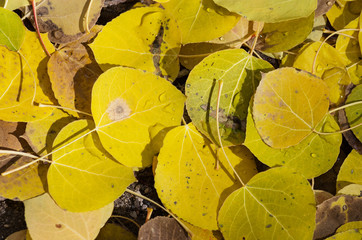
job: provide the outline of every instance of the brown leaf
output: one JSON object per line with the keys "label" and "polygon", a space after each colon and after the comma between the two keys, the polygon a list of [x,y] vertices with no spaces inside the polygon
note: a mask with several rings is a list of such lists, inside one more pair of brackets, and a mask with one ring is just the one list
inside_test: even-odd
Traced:
{"label": "brown leaf", "polygon": [[317,206],[316,219],[316,228],[314,234],[314,239],[319,239],[324,238],[334,233],[338,227],[348,222],[355,221],[362,221],[362,198],[354,196],[346,195],[339,195],[341,196],[336,196],[325,201],[321,204]]}
{"label": "brown leaf", "polygon": [[318,0],[317,10],[316,8],[315,13],[315,18],[324,14],[328,12],[330,8],[334,5],[335,1],[336,0]]}
{"label": "brown leaf", "polygon": [[[48,63],[48,71],[54,94],[60,105],[67,108],[74,109],[88,113],[91,113],[91,91],[94,83],[102,71],[94,59],[90,51],[88,51],[86,47],[79,43],[65,46],[61,49],[55,52],[51,57]],[[73,111],[67,111],[71,114],[77,117],[81,115]]]}
{"label": "brown leaf", "polygon": [[165,240],[163,239],[172,240],[189,240],[191,239],[188,235],[186,231],[181,227],[175,219],[166,217],[157,217],[149,221],[141,227],[139,233],[138,240]]}

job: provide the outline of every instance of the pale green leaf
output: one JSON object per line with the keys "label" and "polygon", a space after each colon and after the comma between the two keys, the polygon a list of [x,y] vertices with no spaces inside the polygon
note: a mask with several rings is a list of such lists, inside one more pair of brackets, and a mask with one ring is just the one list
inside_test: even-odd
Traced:
{"label": "pale green leaf", "polygon": [[217,102],[219,89],[219,80],[223,82],[222,92],[220,94],[220,107],[219,114],[220,132],[223,143],[226,146],[242,144],[245,136],[245,123],[249,102],[258,85],[261,78],[261,72],[266,72],[274,68],[266,61],[253,57],[242,49],[235,49],[233,50],[226,50],[217,52],[207,57],[192,70],[187,80],[185,92],[187,97],[186,106],[189,114],[194,124],[200,132],[206,135],[210,140],[219,145],[218,134],[216,123]]}
{"label": "pale green leaf", "polygon": [[92,96],[92,112],[98,133],[101,141],[107,151],[118,161],[127,166],[136,167],[146,167],[151,165],[153,156],[158,153],[162,144],[163,136],[168,128],[179,125],[182,118],[185,96],[169,82],[162,78],[150,73],[135,69],[120,67],[116,67],[107,71],[100,76],[93,87]]}
{"label": "pale green leaf", "polygon": [[[332,168],[338,157],[340,150],[340,146],[342,142],[342,134],[320,135],[316,133],[312,133],[298,144],[289,148],[281,149],[276,149],[269,146],[262,141],[255,127],[251,114],[249,114],[247,119],[246,136],[244,144],[258,159],[258,160],[271,167],[280,166],[284,166],[300,173],[308,179],[314,178],[326,172]],[[317,130],[323,132],[334,132],[339,130],[338,124],[335,121],[332,116],[328,115],[318,127]]]}
{"label": "pale green leaf", "polygon": [[120,196],[131,183],[135,181],[132,169],[126,167],[118,163],[106,153],[100,143],[99,139],[94,130],[90,130],[92,124],[86,120],[79,120],[69,124],[60,131],[55,140],[53,146],[54,150],[52,155],[53,159],[52,163],[49,169],[47,178],[48,182],[49,192],[52,197],[60,207],[69,211],[78,212],[83,212],[98,209],[112,202]]}
{"label": "pale green leaf", "polygon": [[4,45],[13,51],[18,51],[20,48],[24,40],[25,36],[25,29],[21,20],[19,16],[15,13],[9,10],[0,7],[0,45]]}
{"label": "pale green leaf", "polygon": [[[225,152],[233,167],[245,183],[257,172],[252,154],[245,147],[239,146],[228,148],[220,149],[200,134],[192,124],[173,128],[166,136],[158,158],[158,162],[155,175],[155,187],[163,204],[180,218],[196,226],[210,230],[217,230],[217,212],[225,199],[231,192],[241,187],[241,185],[227,161],[223,152]],[[215,166],[219,160],[219,167]]]}
{"label": "pale green leaf", "polygon": [[46,239],[59,240],[72,239],[93,240],[97,235],[102,226],[103,226],[111,215],[114,207],[113,202],[104,207],[97,210],[83,213],[74,213],[61,209],[47,193],[40,196],[29,200],[24,201],[25,209],[25,217],[28,229],[32,240],[41,240]]}
{"label": "pale green leaf", "polygon": [[350,184],[358,184],[362,185],[362,167],[361,163],[362,155],[359,154],[356,150],[352,150],[352,151],[347,157],[344,161],[341,167],[337,177],[337,191],[338,191],[346,186]]}
{"label": "pale green leaf", "polygon": [[180,48],[180,36],[175,22],[165,15],[165,13],[161,8],[151,7],[143,7],[130,10],[122,14],[108,23],[98,35],[94,42],[90,46],[94,53],[96,60],[104,70],[115,65],[127,66],[152,72],[160,76],[169,77],[172,79],[176,79],[179,69],[178,55]]}
{"label": "pale green leaf", "polygon": [[249,181],[247,185],[233,192],[222,205],[218,218],[219,226],[225,240],[245,239],[256,240],[274,240],[289,239],[308,240],[312,239],[315,226],[315,201],[313,192],[307,180],[300,175],[292,172],[284,167],[276,168],[257,174]]}
{"label": "pale green leaf", "polygon": [[319,78],[307,72],[297,70],[293,68],[280,68],[264,75],[259,85],[255,94],[252,110],[255,126],[261,138],[265,143],[274,148],[285,148],[296,145],[312,133],[323,119],[328,111],[329,105],[328,95],[329,91],[326,84]]}
{"label": "pale green leaf", "polygon": [[348,230],[355,229],[362,229],[362,221],[352,221],[354,222],[349,222],[339,227],[336,231],[336,233],[340,233]]}
{"label": "pale green leaf", "polygon": [[171,0],[162,4],[168,15],[175,19],[178,23],[179,29],[181,33],[181,44],[200,42],[208,41],[221,36],[226,33],[234,27],[238,21],[240,17],[236,14],[231,13],[225,9],[217,5],[211,0]]}
{"label": "pale green leaf", "polygon": [[241,0],[237,1],[233,0],[214,0],[215,3],[228,9],[229,11],[236,12],[246,17],[250,20],[270,23],[271,22],[277,22],[284,21],[306,17],[312,14],[312,13],[317,7],[317,0],[306,0],[302,1],[298,0],[256,0],[252,1],[248,0]]}
{"label": "pale green leaf", "polygon": [[[360,84],[355,87],[348,96],[346,101],[345,104],[349,104],[359,102],[361,103],[345,108],[345,110],[346,116],[348,120],[350,127],[356,126],[360,124],[362,124],[362,117],[361,119],[362,111],[362,84]],[[362,142],[362,125],[360,126],[352,129],[352,131],[359,141]]]}
{"label": "pale green leaf", "polygon": [[314,20],[314,12],[309,17],[302,18],[274,23],[265,23],[262,31],[259,36],[257,45],[257,49],[262,51],[271,53],[276,52],[285,51],[290,49],[303,42],[308,36],[311,32],[313,28]]}
{"label": "pale green leaf", "polygon": [[362,229],[352,229],[344,232],[338,233],[332,236],[325,239],[326,240],[361,240],[362,238]]}

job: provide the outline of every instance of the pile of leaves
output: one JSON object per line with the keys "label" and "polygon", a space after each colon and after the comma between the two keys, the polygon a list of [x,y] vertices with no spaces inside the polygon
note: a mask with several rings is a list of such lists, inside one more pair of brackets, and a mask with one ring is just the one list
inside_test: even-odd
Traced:
{"label": "pile of leaves", "polygon": [[[103,26],[95,25],[105,0],[79,0],[75,1],[45,0],[37,1],[17,0],[2,0],[0,11],[0,97],[1,160],[0,196],[24,202],[27,230],[17,234],[24,239],[137,239],[134,235],[116,225],[105,224],[112,214],[114,200],[126,192],[138,194],[126,188],[135,181],[134,172],[153,165],[156,191],[164,206],[174,218],[156,218],[141,226],[138,239],[360,239],[362,235],[361,203],[362,179],[362,128],[361,1],[345,0],[288,0],[238,0],[160,0],[148,5],[138,4]],[[342,134],[353,149],[344,160],[336,182],[337,196],[313,189],[313,179],[332,169],[341,152]],[[183,86],[184,93],[173,85],[186,71],[187,79]],[[268,166],[266,171],[257,172],[256,160]],[[23,25],[30,20],[36,31],[30,30]],[[272,66],[264,56],[280,64]]]}

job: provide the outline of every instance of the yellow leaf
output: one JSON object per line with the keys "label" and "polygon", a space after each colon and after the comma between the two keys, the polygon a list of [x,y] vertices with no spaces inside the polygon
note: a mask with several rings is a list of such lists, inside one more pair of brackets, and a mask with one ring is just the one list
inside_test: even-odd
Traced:
{"label": "yellow leaf", "polygon": [[102,147],[98,137],[94,131],[89,129],[93,124],[85,120],[79,120],[69,124],[60,131],[55,140],[53,146],[53,162],[49,168],[47,177],[49,192],[52,197],[60,207],[69,211],[78,212],[83,212],[98,209],[112,202],[120,196],[131,183],[135,181],[132,169],[126,167],[116,162]]}
{"label": "yellow leaf", "polygon": [[311,134],[327,113],[329,106],[328,94],[329,94],[327,85],[319,78],[307,72],[297,70],[293,68],[280,68],[264,75],[255,94],[252,112],[256,128],[262,139],[265,143],[274,148],[286,148],[297,144]]}
{"label": "yellow leaf", "polygon": [[180,36],[177,30],[176,23],[165,15],[164,11],[160,8],[152,7],[142,7],[127,11],[108,23],[98,35],[94,42],[90,46],[94,53],[96,60],[102,66],[103,71],[115,65],[127,66],[152,72],[160,76],[168,77],[172,79],[176,79],[179,69],[178,55],[180,48]]}
{"label": "yellow leaf", "polygon": [[158,77],[154,74],[135,69],[120,67],[116,67],[107,71],[100,76],[93,87],[92,96],[92,112],[98,133],[102,143],[107,151],[118,161],[127,166],[134,167],[146,167],[151,165],[153,156],[158,152],[163,140],[158,138],[163,135],[167,128],[179,125],[182,118],[185,96],[179,91],[169,82],[162,78]]}
{"label": "yellow leaf", "polygon": [[162,4],[168,15],[175,19],[178,23],[181,34],[181,44],[200,42],[208,41],[221,36],[226,33],[234,27],[240,18],[237,14],[231,13],[225,9],[217,5],[211,0],[171,0]]}
{"label": "yellow leaf", "polygon": [[[241,187],[241,183],[237,179],[225,157],[222,149],[217,150],[217,146],[213,144],[199,133],[193,125],[191,124],[172,129],[166,136],[163,146],[158,157],[155,180],[155,187],[162,202],[165,206],[182,219],[196,226],[210,230],[217,230],[217,212],[220,206],[228,195],[233,191]],[[252,155],[244,146],[237,146],[229,148],[224,148],[225,152],[236,171],[245,183],[255,174],[257,173],[255,163]],[[221,166],[216,170],[217,160]]]}
{"label": "yellow leaf", "polygon": [[326,14],[327,17],[329,21],[334,29],[339,30],[343,29],[348,23],[356,18],[358,18],[361,12],[362,6],[362,2],[360,1],[350,1],[340,0],[335,3],[332,7]]}
{"label": "yellow leaf", "polygon": [[[34,100],[37,103],[49,104],[53,103],[49,99],[47,95],[50,90],[49,81],[46,70],[46,56],[40,44],[35,32],[26,31],[25,40],[18,52],[9,51],[6,47],[0,46],[0,53],[3,57],[0,58],[0,115],[0,119],[7,121],[21,121],[23,122],[32,121],[43,118],[51,114],[52,108],[44,108],[32,105]],[[44,35],[42,36],[49,51],[54,48]]]}
{"label": "yellow leaf", "polygon": [[106,222],[111,215],[114,207],[113,202],[100,209],[83,213],[74,213],[61,209],[51,198],[47,193],[38,197],[25,201],[24,200],[25,210],[25,218],[30,235],[33,240],[46,239],[58,240],[71,239],[78,239],[91,240],[95,239],[101,228]]}
{"label": "yellow leaf", "polygon": [[57,0],[44,0],[45,2],[37,7],[38,22],[39,28],[41,32],[49,32],[48,36],[51,41],[57,43],[65,43],[75,41],[81,37],[90,29],[94,26],[100,14],[104,1],[105,0],[81,0],[73,1],[72,4],[67,4],[66,2]]}

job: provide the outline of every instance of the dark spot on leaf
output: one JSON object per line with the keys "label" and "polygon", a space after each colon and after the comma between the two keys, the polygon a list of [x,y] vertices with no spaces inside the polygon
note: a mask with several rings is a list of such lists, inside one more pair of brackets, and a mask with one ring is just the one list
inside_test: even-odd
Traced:
{"label": "dark spot on leaf", "polygon": [[265,226],[267,227],[265,228],[270,228],[272,225],[273,224],[269,224]]}
{"label": "dark spot on leaf", "polygon": [[63,226],[60,224],[55,224],[56,229],[57,228],[61,228]]}

